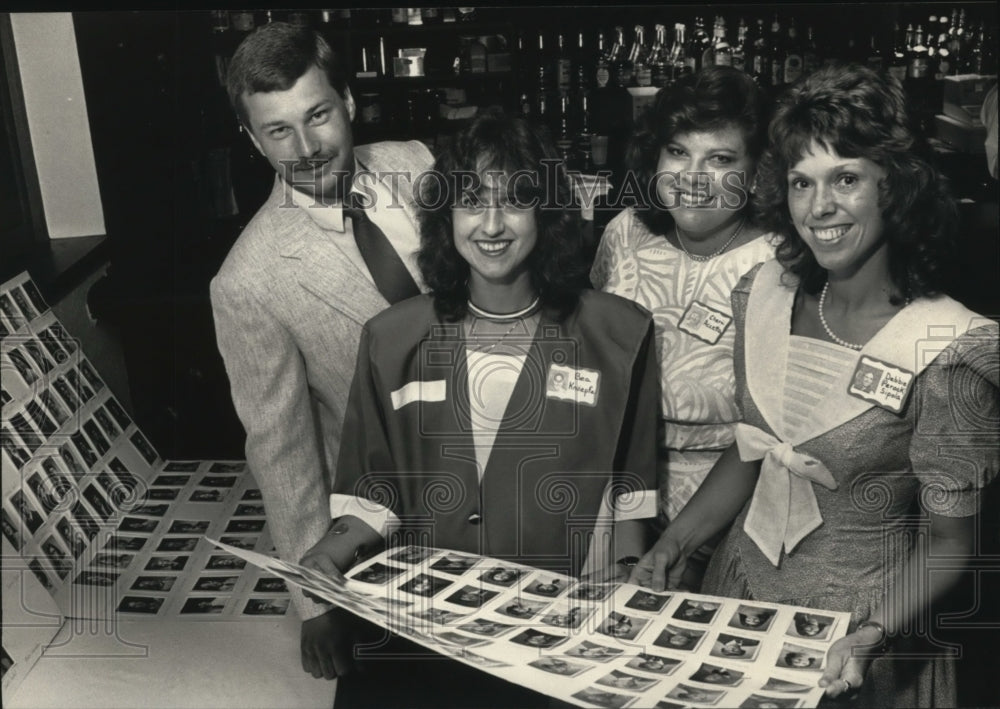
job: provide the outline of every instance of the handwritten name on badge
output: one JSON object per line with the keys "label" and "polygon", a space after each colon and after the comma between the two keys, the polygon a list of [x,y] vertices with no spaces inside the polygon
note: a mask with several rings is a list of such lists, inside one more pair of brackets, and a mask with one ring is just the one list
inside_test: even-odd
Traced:
{"label": "handwritten name on badge", "polygon": [[679,329],[694,337],[712,345],[717,343],[732,321],[732,317],[695,300],[686,309],[678,325]]}
{"label": "handwritten name on badge", "polygon": [[871,402],[880,407],[898,414],[902,411],[911,389],[914,377],[912,372],[871,357],[863,355],[859,360],[848,388],[848,393],[852,396]]}
{"label": "handwritten name on badge", "polygon": [[601,373],[596,370],[570,367],[553,363],[548,371],[546,397],[551,398],[592,406],[596,406],[598,398]]}

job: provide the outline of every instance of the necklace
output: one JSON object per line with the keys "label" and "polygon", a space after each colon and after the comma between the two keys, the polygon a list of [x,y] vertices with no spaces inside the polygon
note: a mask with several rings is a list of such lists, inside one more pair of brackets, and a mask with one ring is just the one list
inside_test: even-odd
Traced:
{"label": "necklace", "polygon": [[[842,339],[835,334],[830,327],[825,317],[824,311],[824,307],[829,285],[829,280],[824,285],[819,298],[818,305],[818,312],[821,324],[829,338],[840,345],[856,351],[863,349],[863,345],[859,344],[851,343]],[[911,300],[907,298],[903,306],[905,308],[910,304]]]}
{"label": "necklace", "polygon": [[675,236],[684,253],[691,259],[698,262],[706,262],[711,260],[723,253],[734,242],[741,232],[747,219],[743,218],[729,239],[717,250],[711,254],[707,255],[699,255],[693,254],[686,248],[675,223]]}
{"label": "necklace", "polygon": [[467,301],[468,308],[475,316],[486,319],[503,321],[522,318],[532,312],[539,305],[540,299],[537,295],[532,302],[526,307],[518,311],[507,313],[494,313],[481,308],[477,306],[470,300]]}

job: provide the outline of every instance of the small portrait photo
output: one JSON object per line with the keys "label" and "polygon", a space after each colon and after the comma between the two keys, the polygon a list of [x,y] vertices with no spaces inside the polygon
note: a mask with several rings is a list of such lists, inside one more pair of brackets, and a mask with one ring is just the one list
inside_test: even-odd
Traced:
{"label": "small portrait photo", "polygon": [[86,467],[81,464],[78,459],[69,442],[65,442],[59,449],[59,455],[66,467],[78,480],[84,476],[88,471]]}
{"label": "small portrait photo", "polygon": [[584,620],[594,612],[593,608],[585,610],[578,606],[563,607],[549,612],[542,617],[542,623],[556,627],[574,629],[580,627]]}
{"label": "small portrait photo", "polygon": [[137,430],[130,436],[130,440],[146,462],[150,465],[154,464],[158,458],[156,451],[142,433],[141,431]]}
{"label": "small portrait photo", "polygon": [[730,686],[736,686],[742,681],[745,673],[723,667],[703,662],[699,668],[689,679],[700,682],[711,684]]}
{"label": "small portrait photo", "polygon": [[700,704],[717,704],[721,698],[726,694],[725,690],[721,690],[705,689],[694,686],[680,683],[669,692],[665,697],[687,703],[692,702]]}
{"label": "small portrait photo", "polygon": [[566,651],[565,655],[583,658],[600,662],[607,662],[611,660],[622,656],[625,653],[623,649],[605,646],[588,641],[583,641],[582,643]]}
{"label": "small portrait photo", "polygon": [[189,558],[188,556],[154,556],[149,558],[145,568],[146,571],[182,571],[185,567]]}
{"label": "small portrait photo", "polygon": [[210,467],[209,471],[213,473],[235,473],[244,472],[246,465],[245,461],[215,461]]}
{"label": "small portrait photo", "polygon": [[659,682],[661,680],[643,677],[624,672],[620,670],[613,670],[612,672],[595,681],[599,684],[619,689],[641,692],[645,691]]}
{"label": "small portrait photo", "polygon": [[152,485],[157,486],[182,487],[187,484],[191,476],[187,475],[159,475],[153,480]]}
{"label": "small portrait photo", "polygon": [[136,533],[153,533],[159,524],[159,520],[155,519],[148,519],[127,517],[122,519],[118,527],[118,531]]}
{"label": "small portrait photo", "polygon": [[39,312],[35,308],[29,301],[26,295],[19,287],[15,287],[10,292],[18,308],[28,322],[33,320],[39,316]]}
{"label": "small portrait photo", "polygon": [[24,290],[25,293],[37,312],[40,314],[45,312],[49,308],[35,285],[30,279],[21,284],[21,286]]}
{"label": "small portrait photo", "polygon": [[720,603],[699,601],[685,599],[674,613],[673,618],[687,622],[702,623],[711,623],[717,612],[720,606]]}
{"label": "small portrait photo", "polygon": [[870,394],[874,393],[883,374],[882,370],[868,364],[860,363],[855,371],[853,381],[850,390]]}
{"label": "small portrait photo", "polygon": [[123,431],[128,428],[131,423],[131,419],[116,399],[110,398],[105,403],[105,405],[112,416]]}
{"label": "small portrait photo", "polygon": [[34,369],[24,354],[20,349],[12,348],[6,353],[26,386],[30,386],[38,381],[39,376]]}
{"label": "small portrait photo", "polygon": [[251,501],[255,500],[257,501],[262,500],[262,493],[258,488],[253,488],[245,491],[241,499]]}
{"label": "small portrait photo", "polygon": [[107,436],[112,440],[121,434],[120,430],[113,421],[107,411],[102,406],[94,412],[94,417]]}
{"label": "small portrait photo", "polygon": [[234,516],[263,516],[266,514],[264,504],[239,504],[234,511]]}
{"label": "small portrait photo", "polygon": [[98,531],[98,524],[85,509],[81,502],[77,501],[73,506],[70,511],[74,519],[79,527],[90,540],[94,539]]}
{"label": "small portrait photo", "polygon": [[78,431],[70,434],[70,438],[87,467],[88,472],[92,470],[96,467],[98,461],[98,457],[91,446],[86,440],[82,433]]}
{"label": "small portrait photo", "polygon": [[110,539],[104,549],[134,551],[138,551],[142,549],[147,541],[147,538],[141,537],[125,537],[116,535]]}
{"label": "small portrait photo", "polygon": [[30,453],[25,449],[18,445],[13,439],[9,437],[8,431],[4,429],[2,442],[3,450],[9,457],[15,468],[20,470],[28,463],[31,457]]}
{"label": "small portrait photo", "polygon": [[705,635],[705,631],[686,629],[673,626],[667,625],[659,635],[653,642],[654,645],[668,649],[677,650],[692,651],[696,649]]}
{"label": "small portrait photo", "polygon": [[808,685],[793,682],[779,678],[771,677],[761,688],[762,690],[787,693],[804,693],[809,691],[814,688]]}
{"label": "small portrait photo", "polygon": [[225,533],[260,533],[264,528],[266,524],[266,520],[231,520],[227,525],[225,529]]}
{"label": "small portrait photo", "polygon": [[751,661],[755,659],[760,646],[760,640],[722,633],[715,639],[710,655],[734,660]]}
{"label": "small portrait photo", "polygon": [[140,576],[135,579],[130,588],[131,590],[140,591],[149,591],[168,592],[172,589],[177,577],[169,576]]}
{"label": "small portrait photo", "polygon": [[196,472],[200,464],[200,461],[169,461],[162,467],[163,472]]}
{"label": "small portrait photo", "polygon": [[257,615],[282,616],[286,614],[291,600],[287,598],[252,598],[247,601],[243,611],[243,615]]}
{"label": "small portrait photo", "polygon": [[651,612],[659,612],[669,601],[673,596],[670,594],[658,594],[649,592],[644,590],[639,590],[625,604],[626,608],[642,611]]}
{"label": "small portrait photo", "polygon": [[134,508],[128,511],[132,514],[155,517],[163,517],[167,512],[169,508],[169,504],[145,504]]}
{"label": "small portrait photo", "polygon": [[528,663],[528,666],[553,674],[571,677],[576,676],[593,666],[583,663],[575,662],[571,662],[561,657],[555,656],[545,656]]}
{"label": "small portrait photo", "polygon": [[386,565],[379,563],[375,563],[357,572],[352,573],[349,577],[354,580],[366,583],[375,584],[384,584],[402,574],[406,572],[403,569]]}
{"label": "small portrait photo", "polygon": [[44,408],[49,412],[59,428],[63,426],[69,419],[70,414],[64,404],[61,403],[56,395],[50,390],[46,389],[40,396],[40,400],[44,404]]}
{"label": "small portrait photo", "polygon": [[48,439],[57,429],[57,425],[48,415],[38,400],[27,402],[25,410],[37,428],[41,433],[44,439]]}
{"label": "small portrait photo", "polygon": [[566,579],[554,578],[547,576],[541,575],[528,584],[523,588],[523,592],[544,597],[555,597],[562,593],[566,588]]}
{"label": "small portrait photo", "polygon": [[165,538],[161,540],[156,549],[159,552],[187,552],[194,551],[197,546],[199,539],[198,537],[179,537],[175,538]]}
{"label": "small portrait photo", "polygon": [[116,482],[108,471],[102,471],[97,477],[97,481],[103,490],[110,495],[116,484]]}
{"label": "small portrait photo", "polygon": [[450,644],[462,647],[473,647],[480,646],[490,643],[489,639],[480,638],[473,638],[450,631],[446,631],[434,634],[434,637],[439,640]]}
{"label": "small portrait photo", "polygon": [[134,558],[134,554],[100,552],[93,557],[92,566],[99,566],[117,569],[121,570],[126,569]]}
{"label": "small portrait photo", "polygon": [[38,531],[43,522],[42,516],[27,498],[20,489],[10,497],[11,503],[18,512],[25,524],[32,534]]}
{"label": "small portrait photo", "polygon": [[611,709],[621,709],[628,706],[635,701],[636,697],[619,694],[596,687],[588,687],[572,694],[573,697],[583,702]]}
{"label": "small portrait photo", "polygon": [[736,628],[763,632],[768,630],[774,617],[776,612],[774,609],[759,607],[748,605],[740,605],[730,620],[729,626]]}
{"label": "small portrait photo", "polygon": [[566,641],[568,637],[543,632],[532,628],[528,628],[510,638],[511,642],[531,647],[542,648],[552,648]]}
{"label": "small portrait photo", "polygon": [[82,571],[76,578],[73,583],[80,585],[86,585],[106,587],[114,586],[119,578],[119,574],[93,571]]}
{"label": "small portrait photo", "polygon": [[197,579],[191,591],[232,592],[240,576],[220,576],[218,577],[204,577]]}
{"label": "small portrait photo", "polygon": [[460,630],[478,635],[492,637],[497,637],[518,626],[480,618],[458,627]]}
{"label": "small portrait photo", "polygon": [[490,569],[479,577],[482,581],[498,586],[507,587],[513,586],[526,572],[520,570],[501,566],[497,566]]}
{"label": "small portrait photo", "polygon": [[739,709],[788,709],[795,707],[799,704],[799,700],[794,698],[788,698],[774,697],[757,694],[752,694],[739,704]]}
{"label": "small portrait photo", "polygon": [[787,630],[787,635],[817,640],[825,640],[829,638],[834,620],[833,617],[803,612],[797,612]]}
{"label": "small portrait photo", "polygon": [[93,398],[94,394],[93,390],[85,383],[80,378],[75,369],[70,369],[66,371],[65,376],[69,384],[73,391],[84,403],[88,402]]}
{"label": "small portrait photo", "polygon": [[94,485],[88,485],[83,492],[83,496],[90,504],[92,508],[103,520],[107,521],[113,515],[113,509],[110,503]]}
{"label": "small portrait photo", "polygon": [[454,575],[460,575],[464,573],[474,566],[477,560],[476,558],[449,553],[431,564],[430,568],[436,571],[442,572]]}
{"label": "small portrait photo", "polygon": [[157,614],[165,599],[157,597],[124,596],[116,609],[120,613],[128,613]]}
{"label": "small portrait photo", "polygon": [[230,488],[234,487],[237,481],[237,477],[230,475],[205,475],[199,480],[198,485],[200,486],[214,488]]}
{"label": "small portrait photo", "polygon": [[466,648],[462,648],[459,653],[461,657],[478,666],[492,668],[502,668],[513,667],[510,663],[492,659],[472,652]]}
{"label": "small portrait photo", "polygon": [[38,334],[38,339],[53,361],[60,364],[68,360],[69,354],[61,345],[50,330],[45,330]]}
{"label": "small portrait photo", "polygon": [[207,520],[192,521],[188,520],[174,520],[171,524],[167,531],[167,534],[203,534],[207,533],[211,522]]}
{"label": "small portrait photo", "polygon": [[259,538],[257,537],[224,537],[219,538],[221,542],[237,548],[248,550],[252,550],[255,548]]}
{"label": "small portrait photo", "polygon": [[420,620],[442,625],[447,625],[451,623],[459,621],[467,617],[467,615],[454,612],[438,608],[431,608],[418,611],[411,612],[408,614]]}
{"label": "small portrait photo", "polygon": [[68,480],[56,461],[55,457],[51,456],[43,459],[42,464],[43,469],[52,482],[58,487],[62,488],[69,485]]}
{"label": "small portrait photo", "polygon": [[171,488],[150,488],[145,491],[146,498],[150,500],[169,501],[177,499],[179,490]]}
{"label": "small portrait photo", "polygon": [[509,603],[503,603],[500,607],[496,609],[497,613],[516,619],[523,620],[533,618],[550,605],[546,602],[534,601],[523,599],[511,599]]}
{"label": "small portrait photo", "polygon": [[225,610],[226,598],[206,597],[191,597],[186,600],[180,611],[181,614],[220,614]]}
{"label": "small portrait photo", "polygon": [[91,442],[98,452],[99,456],[104,456],[110,449],[110,444],[107,439],[101,431],[94,419],[84,421],[83,428]]}
{"label": "small portrait photo", "polygon": [[599,601],[606,598],[617,588],[617,584],[604,584],[598,585],[586,583],[581,583],[571,591],[569,597],[573,599],[595,601]]}
{"label": "small portrait photo", "polygon": [[19,551],[22,549],[23,541],[19,532],[19,528],[12,517],[5,508],[0,513],[0,526],[4,535],[15,549]]}
{"label": "small portrait photo", "polygon": [[33,453],[45,442],[40,433],[26,420],[22,414],[18,413],[13,415],[9,421],[14,430],[17,431],[21,440],[28,449]]}
{"label": "small portrait photo", "polygon": [[63,550],[61,546],[56,542],[55,537],[50,535],[42,544],[42,550],[52,563],[54,568],[60,568],[67,562],[69,557],[67,552]]}
{"label": "small portrait photo", "polygon": [[427,597],[432,597],[445,588],[451,585],[453,581],[425,574],[419,574],[398,588],[401,590],[416,595]]}
{"label": "small portrait photo", "polygon": [[196,489],[190,494],[189,501],[194,502],[205,502],[214,503],[223,501],[227,495],[228,491],[217,489]]}
{"label": "small portrait photo", "polygon": [[478,608],[499,595],[498,591],[466,585],[449,596],[445,600],[451,603],[472,608]]}
{"label": "small portrait photo", "polygon": [[53,381],[53,386],[57,392],[62,398],[72,412],[76,412],[79,408],[81,403],[66,379],[61,377]]}
{"label": "small portrait photo", "polygon": [[259,578],[254,587],[254,592],[267,593],[286,593],[288,589],[284,579],[273,577]]}
{"label": "small portrait photo", "polygon": [[211,555],[205,567],[208,570],[222,570],[241,569],[245,568],[247,562],[243,559],[228,555]]}
{"label": "small portrait photo", "polygon": [[800,670],[802,669],[819,670],[823,669],[825,655],[823,651],[784,642],[776,663],[776,667]]}
{"label": "small portrait photo", "polygon": [[48,487],[42,479],[41,473],[36,472],[28,478],[27,483],[35,498],[39,503],[46,514],[51,513],[55,508],[57,504],[60,500],[56,500],[52,490]]}
{"label": "small portrait photo", "polygon": [[625,640],[633,640],[641,630],[649,623],[649,619],[646,619],[614,612],[611,612],[598,628],[597,631],[603,634],[613,637]]}
{"label": "small portrait photo", "polygon": [[[54,584],[45,572],[38,559],[35,559],[29,563],[29,567],[43,587],[50,591],[54,590]],[[81,574],[74,583],[87,583],[79,581],[83,574]],[[93,583],[92,585],[106,585],[100,583]],[[107,584],[108,585],[113,585],[113,583]]]}
{"label": "small portrait photo", "polygon": [[657,655],[645,653],[641,653],[630,660],[625,666],[629,668],[646,672],[663,675],[670,675],[682,662],[678,660]]}

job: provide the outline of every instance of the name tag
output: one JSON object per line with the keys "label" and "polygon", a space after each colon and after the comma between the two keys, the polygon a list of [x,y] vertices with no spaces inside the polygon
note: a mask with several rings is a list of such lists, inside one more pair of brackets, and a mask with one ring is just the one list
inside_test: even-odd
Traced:
{"label": "name tag", "polygon": [[554,363],[550,365],[547,378],[546,393],[547,398],[569,401],[595,407],[598,400],[601,374],[598,370],[571,367]]}
{"label": "name tag", "polygon": [[430,402],[441,402],[445,400],[446,394],[446,380],[433,380],[431,381],[416,381],[408,383],[390,394],[393,409],[398,410],[408,404],[419,401]]}
{"label": "name tag", "polygon": [[914,373],[862,354],[854,371],[848,390],[849,395],[869,402],[897,414],[901,413],[911,390],[914,377]]}
{"label": "name tag", "polygon": [[716,344],[729,326],[732,321],[732,317],[722,312],[695,300],[686,309],[678,325],[679,329],[696,338],[712,345]]}

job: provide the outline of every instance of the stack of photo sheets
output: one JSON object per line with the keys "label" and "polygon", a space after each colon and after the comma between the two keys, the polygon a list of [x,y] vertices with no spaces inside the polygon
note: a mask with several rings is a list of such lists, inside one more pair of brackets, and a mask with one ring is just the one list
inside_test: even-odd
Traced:
{"label": "stack of photo sheets", "polygon": [[2,534],[22,563],[4,563],[4,585],[26,574],[35,576],[30,587],[51,594],[65,618],[104,618],[116,615],[135,618],[201,620],[274,618],[289,611],[289,597],[285,583],[214,549],[202,538],[206,533],[243,548],[273,553],[260,493],[242,461],[166,461],[161,458],[87,358],[80,343],[65,330],[26,273],[0,285],[0,362],[2,373]]}
{"label": "stack of photo sheets", "polygon": [[447,550],[416,546],[394,547],[350,569],[345,584],[308,568],[211,540],[221,548],[313,594],[437,652],[533,690],[578,706],[619,707],[816,707],[824,691],[817,686],[831,642],[846,634],[850,614],[670,591],[658,593],[627,583],[593,584],[545,570]]}

